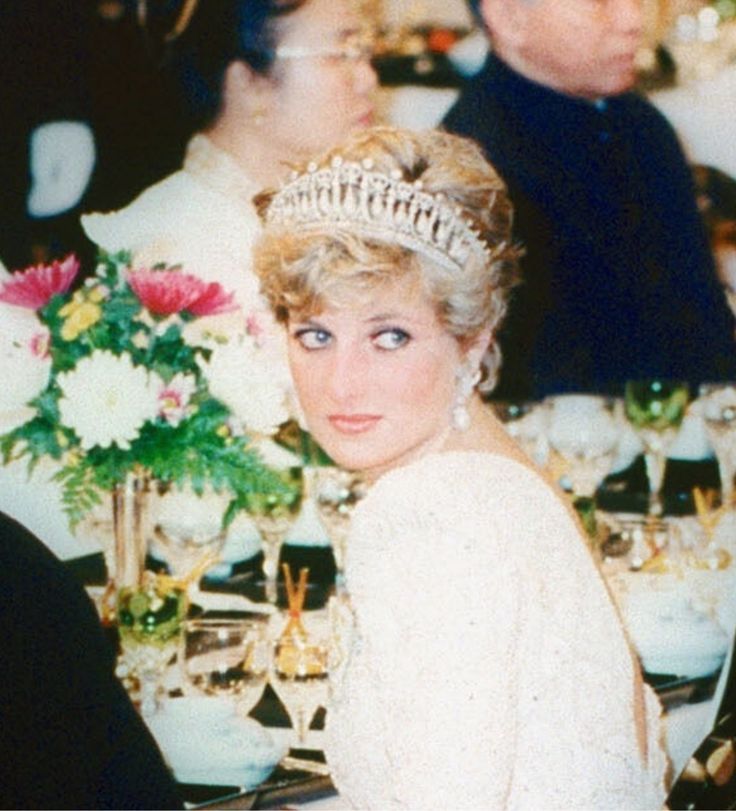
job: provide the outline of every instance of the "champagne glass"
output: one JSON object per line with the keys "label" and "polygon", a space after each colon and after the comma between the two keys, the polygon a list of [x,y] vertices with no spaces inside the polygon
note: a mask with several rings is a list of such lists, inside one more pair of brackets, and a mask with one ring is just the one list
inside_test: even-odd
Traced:
{"label": "champagne glass", "polygon": [[312,720],[318,708],[327,704],[329,692],[329,679],[333,656],[331,636],[304,632],[280,637],[273,644],[271,663],[270,683],[287,712],[295,732],[298,745],[303,746]]}
{"label": "champagne glass", "polygon": [[316,505],[319,517],[331,541],[336,568],[336,584],[339,590],[344,587],[345,556],[351,515],[356,504],[367,492],[367,486],[356,473],[333,466],[317,466],[310,468],[308,475],[308,490]]}
{"label": "champagne glass", "polygon": [[253,494],[248,498],[249,513],[261,536],[264,559],[263,564],[263,571],[265,579],[266,599],[274,605],[278,600],[278,568],[281,550],[290,530],[294,523],[301,507],[301,469],[294,469],[288,474],[293,488],[288,495],[268,494]]}
{"label": "champagne glass", "polygon": [[698,398],[707,433],[717,459],[721,484],[721,503],[729,505],[733,502],[734,486],[734,476],[736,472],[736,383],[704,383],[699,387]]}
{"label": "champagne glass", "polygon": [[267,681],[269,658],[269,645],[266,633],[266,624],[262,620],[197,618],[188,620],[185,624],[180,643],[179,658],[185,692],[202,695],[234,698],[243,714],[248,714],[260,699]]}
{"label": "champagne glass", "polygon": [[653,378],[641,380],[631,380],[626,382],[624,401],[626,417],[637,432],[644,445],[644,455],[650,491],[648,513],[660,517],[663,512],[662,494],[661,493],[668,449],[674,439],[684,416],[689,398],[688,384],[683,381]]}
{"label": "champagne glass", "polygon": [[158,708],[161,680],[166,669],[176,653],[188,607],[187,590],[176,587],[150,572],[145,572],[140,586],[130,586],[120,589],[117,602],[118,628],[121,653],[116,673],[122,680],[139,683],[141,712],[144,717],[152,716]]}

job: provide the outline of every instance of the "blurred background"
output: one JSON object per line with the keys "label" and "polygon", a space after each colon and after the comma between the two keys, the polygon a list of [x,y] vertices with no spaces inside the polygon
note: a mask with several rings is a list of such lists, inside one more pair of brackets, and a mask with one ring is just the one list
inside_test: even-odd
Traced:
{"label": "blurred background", "polygon": [[[4,0],[0,5],[0,45],[5,56],[0,101],[0,260],[9,271],[76,251],[88,266],[94,250],[80,231],[79,216],[86,211],[115,209],[129,202],[140,190],[179,167],[190,129],[182,118],[139,19],[141,4],[138,0]],[[647,32],[640,56],[640,86],[673,122],[693,163],[709,166],[729,176],[736,176],[735,123],[736,81],[736,2],[732,0],[645,0]],[[484,36],[475,30],[464,0],[365,0],[377,33],[376,64],[380,80],[379,117],[388,122],[418,128],[436,125],[453,100],[463,81],[481,66],[486,46]]]}

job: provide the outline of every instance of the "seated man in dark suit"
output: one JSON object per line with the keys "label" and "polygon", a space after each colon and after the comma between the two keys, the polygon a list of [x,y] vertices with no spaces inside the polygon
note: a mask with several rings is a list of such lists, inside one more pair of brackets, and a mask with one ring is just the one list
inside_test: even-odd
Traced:
{"label": "seated man in dark suit", "polygon": [[0,512],[0,753],[0,808],[182,808],[182,803],[174,782],[153,739],[114,673],[114,653],[102,630],[95,608],[79,582],[39,540],[6,515]]}
{"label": "seated man in dark suit", "polygon": [[621,395],[626,379],[665,377],[688,380],[694,393],[701,382],[732,380],[736,377],[735,323],[720,287],[696,202],[692,174],[672,127],[653,105],[632,90],[636,77],[636,55],[643,33],[643,10],[639,0],[469,0],[487,32],[492,49],[482,70],[468,82],[443,122],[444,129],[476,139],[507,184],[515,214],[514,233],[527,252],[520,263],[524,282],[515,289],[498,342],[504,362],[493,398],[514,400],[537,399],[550,394],[581,391]]}

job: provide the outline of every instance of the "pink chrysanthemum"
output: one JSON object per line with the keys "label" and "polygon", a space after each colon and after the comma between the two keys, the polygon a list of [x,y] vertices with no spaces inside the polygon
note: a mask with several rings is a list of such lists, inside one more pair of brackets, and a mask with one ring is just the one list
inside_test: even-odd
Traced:
{"label": "pink chrysanthemum", "polygon": [[128,273],[128,282],[141,303],[151,312],[157,315],[172,315],[186,310],[194,315],[201,316],[218,314],[237,308],[232,294],[226,294],[220,284],[215,282],[208,283],[195,276],[177,271],[163,271],[139,270]]}
{"label": "pink chrysanthemum", "polygon": [[9,280],[0,286],[0,301],[13,305],[35,310],[42,309],[54,295],[66,293],[72,285],[80,266],[79,261],[71,254],[62,261],[55,260],[49,265],[39,265],[30,267],[24,270],[14,272]]}

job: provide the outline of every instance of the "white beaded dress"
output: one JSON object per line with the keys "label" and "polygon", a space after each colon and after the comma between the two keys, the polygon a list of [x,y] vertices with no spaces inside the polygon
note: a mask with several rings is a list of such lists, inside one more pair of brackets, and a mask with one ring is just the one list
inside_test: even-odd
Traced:
{"label": "white beaded dress", "polygon": [[[348,550],[347,579],[355,621],[351,651],[327,714],[326,753],[339,794],[356,808],[490,808],[658,808],[664,803],[666,759],[660,741],[659,704],[654,693],[640,682],[638,667],[609,594],[575,522],[560,498],[539,475],[509,458],[477,451],[434,454],[383,475],[355,510]],[[635,719],[637,705],[647,749],[642,754]]]}

